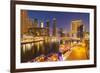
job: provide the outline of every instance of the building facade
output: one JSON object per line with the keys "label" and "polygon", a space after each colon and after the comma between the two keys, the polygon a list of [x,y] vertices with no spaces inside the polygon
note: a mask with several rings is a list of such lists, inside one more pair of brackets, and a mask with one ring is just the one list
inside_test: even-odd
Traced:
{"label": "building facade", "polygon": [[28,27],[29,29],[32,25],[32,22],[29,18],[26,10],[21,10],[21,25],[20,23],[21,27],[21,35],[26,34],[28,31]]}
{"label": "building facade", "polygon": [[82,20],[73,20],[71,23],[71,36],[77,38],[83,38],[84,30],[83,26],[84,28],[84,26],[82,22]]}
{"label": "building facade", "polygon": [[53,18],[53,31],[52,35],[55,36],[57,36],[57,32],[56,25],[56,18]]}
{"label": "building facade", "polygon": [[46,25],[47,25],[45,28],[43,23],[41,20],[40,25],[39,27],[39,24],[38,19],[34,18],[34,20],[31,20],[28,16],[28,12],[25,10],[21,10],[21,34],[22,36],[27,34],[33,36],[49,36],[49,25],[50,25],[48,21]]}

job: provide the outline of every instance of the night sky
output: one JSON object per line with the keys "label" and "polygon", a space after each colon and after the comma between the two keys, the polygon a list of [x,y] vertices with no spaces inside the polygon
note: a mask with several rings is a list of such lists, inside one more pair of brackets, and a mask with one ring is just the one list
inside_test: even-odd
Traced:
{"label": "night sky", "polygon": [[72,20],[76,20],[81,19],[85,25],[88,32],[89,30],[89,13],[81,13],[77,12],[79,13],[75,12],[62,12],[48,11],[40,11],[28,10],[28,15],[31,20],[35,20],[33,19],[36,18],[38,19],[38,23],[42,20],[44,23],[44,27],[46,25],[46,21],[49,20],[50,20],[50,28],[52,28],[53,18],[56,18],[57,26],[57,28],[62,28],[66,30],[66,31],[70,31],[71,29],[71,22]]}

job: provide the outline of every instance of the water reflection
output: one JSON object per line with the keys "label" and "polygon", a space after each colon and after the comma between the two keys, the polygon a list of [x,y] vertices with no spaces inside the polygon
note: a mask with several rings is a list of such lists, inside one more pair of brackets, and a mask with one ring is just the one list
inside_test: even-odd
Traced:
{"label": "water reflection", "polygon": [[38,56],[43,55],[41,54],[48,55],[51,53],[57,53],[59,50],[59,42],[55,41],[50,40],[52,41],[48,40],[41,40],[43,41],[33,42],[34,43],[21,44],[21,62],[27,62],[34,58],[36,58]]}

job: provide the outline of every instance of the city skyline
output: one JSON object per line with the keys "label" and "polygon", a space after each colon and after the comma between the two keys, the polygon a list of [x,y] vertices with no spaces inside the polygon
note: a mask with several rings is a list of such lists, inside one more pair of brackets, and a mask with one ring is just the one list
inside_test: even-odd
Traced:
{"label": "city skyline", "polygon": [[89,13],[85,13],[73,12],[63,12],[49,11],[39,11],[31,10],[27,10],[28,12],[29,19],[33,21],[35,18],[38,19],[38,23],[39,25],[40,21],[43,21],[44,22],[44,26],[46,26],[46,21],[49,20],[50,22],[50,29],[52,29],[53,23],[53,18],[56,18],[56,23],[57,25],[56,24],[57,28],[62,28],[67,31],[69,32],[71,29],[70,30],[71,26],[71,21],[76,20],[82,20],[83,24],[85,24],[86,28],[86,29],[89,33]]}
{"label": "city skyline", "polygon": [[[89,48],[90,50],[89,43],[89,39],[90,39],[89,35],[85,29],[87,27],[89,30],[89,14],[83,13],[79,13],[61,12],[57,12],[39,11],[33,11],[21,10],[21,62],[38,62],[55,61],[59,61],[76,60],[85,60],[89,59]],[[81,51],[80,53],[78,52]],[[44,23],[44,27],[43,25]],[[68,30],[68,34],[67,32]],[[69,19],[71,20],[68,20]]]}

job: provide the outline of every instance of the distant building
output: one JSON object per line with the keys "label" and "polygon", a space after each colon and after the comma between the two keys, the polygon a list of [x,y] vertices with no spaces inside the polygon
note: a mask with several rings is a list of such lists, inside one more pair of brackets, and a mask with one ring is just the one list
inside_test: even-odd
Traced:
{"label": "distant building", "polygon": [[50,35],[50,21],[48,19],[46,22],[47,34],[49,37]]}
{"label": "distant building", "polygon": [[40,21],[40,27],[43,28],[44,26],[44,25],[43,21]]}
{"label": "distant building", "polygon": [[71,36],[77,38],[83,38],[84,30],[83,26],[84,28],[84,26],[82,22],[82,20],[73,20],[71,23]]}
{"label": "distant building", "polygon": [[21,10],[21,35],[26,34],[28,32],[28,28],[30,28],[32,26],[32,22],[29,18],[26,10]]}
{"label": "distant building", "polygon": [[73,20],[71,23],[71,31],[74,33],[76,33],[78,28],[82,23],[82,20]]}
{"label": "distant building", "polygon": [[[28,14],[26,10],[21,10],[21,37],[25,36],[25,35],[38,36],[49,36],[49,29],[48,31],[49,27],[50,26],[44,27],[44,25],[42,21],[41,20],[40,25],[39,27],[38,23],[38,19],[34,18],[33,22],[28,16]],[[50,23],[46,24],[49,25],[49,24]]]}
{"label": "distant building", "polygon": [[64,32],[63,28],[59,28],[59,31],[60,37],[64,37],[65,36],[63,30]]}
{"label": "distant building", "polygon": [[79,38],[83,38],[84,36],[83,24],[79,26],[77,30],[77,37]]}
{"label": "distant building", "polygon": [[55,36],[57,35],[56,23],[56,18],[53,18],[53,34],[52,32],[53,36]]}
{"label": "distant building", "polygon": [[33,22],[33,27],[38,27],[38,19],[35,18]]}
{"label": "distant building", "polygon": [[[31,31],[31,32],[33,35],[34,36],[48,36],[49,31],[47,30],[50,28],[44,27],[44,25],[43,21],[40,21],[40,26],[38,26],[38,21],[35,17],[34,21],[33,26],[29,28],[29,31]],[[29,33],[30,33],[30,32],[29,32]]]}
{"label": "distant building", "polygon": [[84,38],[88,40],[89,40],[89,32],[84,32]]}

